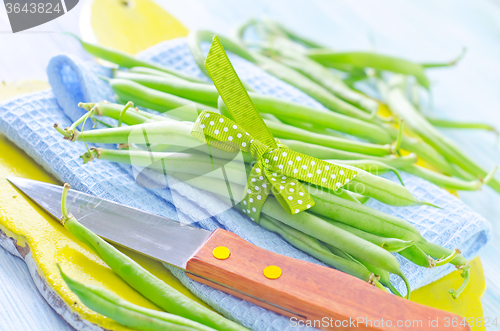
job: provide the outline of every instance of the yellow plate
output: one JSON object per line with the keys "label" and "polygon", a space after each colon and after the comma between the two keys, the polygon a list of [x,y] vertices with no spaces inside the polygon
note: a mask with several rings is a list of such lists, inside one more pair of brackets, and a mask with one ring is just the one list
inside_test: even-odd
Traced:
{"label": "yellow plate", "polygon": [[[481,298],[485,291],[486,287],[482,265],[479,256],[470,261],[471,267],[471,279],[467,287],[457,300],[453,299],[447,290],[452,288],[457,289],[464,279],[460,276],[461,271],[455,271],[432,283],[416,290],[411,293],[411,301],[417,302],[429,306],[455,313],[465,318],[470,321],[475,320],[484,322],[484,314],[481,302]],[[486,328],[475,326],[476,323],[469,323],[474,326],[470,329],[474,331],[486,330]],[[446,321],[440,321],[441,326]]]}
{"label": "yellow plate", "polygon": [[122,50],[131,54],[135,54],[162,41],[181,37],[185,37],[188,33],[188,29],[153,1],[149,0],[87,0],[84,4],[80,21],[80,28],[83,39],[90,42],[97,43]]}

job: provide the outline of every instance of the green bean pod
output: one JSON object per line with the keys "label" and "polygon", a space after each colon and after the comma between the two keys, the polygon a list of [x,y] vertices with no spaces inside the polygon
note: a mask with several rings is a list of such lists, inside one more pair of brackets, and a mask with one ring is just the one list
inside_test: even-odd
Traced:
{"label": "green bean pod", "polygon": [[[158,91],[128,80],[122,79],[112,79],[108,81],[113,90],[121,100],[133,101],[136,105],[158,111],[162,113],[174,109],[191,105],[195,105],[198,111],[205,110],[217,112],[219,111],[217,109],[209,106],[176,96]],[[196,117],[188,117],[192,121],[196,120]]]}
{"label": "green bean pod", "polygon": [[327,49],[314,49],[309,52],[308,56],[324,66],[341,69],[346,67],[363,68],[370,68],[409,75],[413,75],[424,88],[429,89],[430,83],[425,74],[422,65],[410,61],[395,57],[386,55],[368,52],[337,52]]}
{"label": "green bean pod", "polygon": [[[370,271],[379,278],[379,282],[391,290],[391,292],[400,297],[403,297],[392,284],[390,280],[390,275],[386,270],[376,267],[371,264],[367,262],[362,260],[358,260],[348,254],[337,248],[333,246],[325,244],[331,252],[346,259],[351,259],[349,260],[354,261],[363,265]],[[410,287],[407,287],[408,292]],[[405,283],[407,286],[409,284]]]}
{"label": "green bean pod", "polygon": [[[450,139],[439,132],[421,115],[405,97],[402,88],[402,83],[403,79],[400,77],[394,77],[387,94],[388,102],[391,110],[398,116],[404,119],[409,126],[425,140],[449,160],[471,174],[477,176],[481,179],[487,176],[487,172],[478,165],[470,158]],[[493,177],[489,182],[489,186],[493,188],[495,191],[500,192],[500,182]]]}
{"label": "green bean pod", "polygon": [[369,233],[354,227],[341,222],[336,221],[332,219],[328,219],[327,221],[342,229],[347,231],[378,246],[392,253],[400,252],[413,245],[414,245],[414,241],[409,241],[393,238],[389,238],[383,237]]}
{"label": "green bean pod", "polygon": [[69,34],[77,39],[85,50],[90,54],[102,59],[118,65],[125,68],[140,67],[145,67],[168,73],[186,80],[196,82],[203,83],[204,81],[198,78],[184,73],[180,71],[162,66],[153,62],[142,60],[118,50],[109,48],[99,45],[86,42],[79,38],[73,34]]}
{"label": "green bean pod", "polygon": [[372,265],[369,263],[365,261],[360,260],[359,262],[363,264],[367,269],[379,277],[379,282],[386,287],[394,294],[400,297],[403,297],[401,293],[395,288],[391,282],[389,273],[385,270]]}
{"label": "green bean pod", "polygon": [[406,221],[397,217],[392,216],[363,205],[349,201],[323,191],[319,190],[310,193],[316,204],[310,208],[311,212],[324,216],[362,230],[382,237],[393,238],[409,241],[414,241],[421,240],[422,236],[415,227]]}
{"label": "green bean pod", "polygon": [[289,125],[267,120],[265,122],[272,135],[278,138],[298,140],[304,142],[342,150],[376,156],[383,156],[391,154],[392,150],[392,146],[390,144],[382,145],[373,144],[361,142],[345,138],[340,138],[314,133]]}
{"label": "green bean pod", "polygon": [[[169,77],[163,76],[158,76],[143,74],[134,72],[114,71],[114,77],[118,79],[123,79],[132,81],[152,89],[167,93],[181,97],[191,99],[197,102],[213,107],[217,107],[217,99],[219,95],[217,90],[213,85],[187,82],[174,76]],[[195,93],[193,91],[192,85],[197,86]]]}
{"label": "green bean pod", "polygon": [[288,146],[292,150],[325,160],[365,160],[379,162],[383,163],[394,168],[400,168],[411,165],[418,161],[415,154],[411,154],[403,157],[390,156],[380,157],[371,156],[363,154],[344,151],[312,144],[306,143],[300,141],[283,139],[282,142]]}
{"label": "green bean pod", "polygon": [[401,251],[400,250],[399,254],[415,264],[425,268],[433,268],[435,265],[435,261],[432,257],[428,255],[423,251],[416,245],[413,245]]}
{"label": "green bean pod", "polygon": [[424,179],[434,184],[443,188],[454,190],[475,191],[481,188],[483,185],[488,183],[490,178],[492,177],[496,170],[495,168],[482,180],[476,180],[468,181],[443,175],[425,168],[415,165],[410,165],[401,169],[406,172],[414,175]]}
{"label": "green bean pod", "polygon": [[[343,230],[324,220],[310,213],[304,212],[297,214],[290,215],[285,211],[274,197],[270,196],[267,199],[263,207],[262,212],[287,225],[324,242],[329,243],[341,249],[355,257],[364,258],[370,261],[375,265],[397,275],[404,277],[404,276],[395,257],[385,250],[344,230]],[[362,206],[360,203],[355,205]]]}
{"label": "green bean pod", "polygon": [[[296,139],[302,141],[355,152],[361,152],[365,154],[379,156],[390,154],[392,151],[391,145],[380,145],[370,144],[342,138],[336,138],[309,132],[289,125],[267,121],[266,123],[272,134],[279,138]],[[172,82],[166,84],[165,79],[143,75],[124,73],[120,73],[115,76],[127,79],[132,78],[131,80],[147,87],[160,91],[168,93],[174,93],[181,96],[190,96],[193,89],[185,87],[187,84]],[[218,94],[214,87],[212,90],[208,85],[199,84],[200,86],[196,91],[196,101],[209,105],[217,106],[217,102]],[[118,93],[116,89],[115,90],[119,96],[124,97],[123,92]],[[134,101],[135,97],[130,100]]]}
{"label": "green bean pod", "polygon": [[402,186],[404,186],[404,183],[399,172],[396,168],[392,167],[385,163],[379,161],[364,159],[358,160],[325,160],[329,162],[336,164],[346,164],[357,168],[370,173],[377,176],[391,171],[397,176]]}
{"label": "green bean pod", "polygon": [[372,175],[368,172],[352,167],[346,164],[343,164],[344,167],[355,169],[359,173],[345,185],[346,189],[364,195],[374,198],[383,203],[394,206],[409,206],[426,205],[435,206],[427,202],[418,200],[403,186],[381,177]]}
{"label": "green bean pod", "polygon": [[85,306],[98,313],[110,318],[127,327],[138,330],[151,331],[165,330],[180,331],[214,331],[214,329],[188,319],[167,313],[141,307],[124,300],[117,295],[103,288],[92,285],[87,285],[79,282],[65,274],[58,265],[62,277],[65,282],[73,293],[75,293]]}
{"label": "green bean pod", "polygon": [[490,131],[495,132],[498,136],[498,132],[495,127],[489,124],[484,123],[468,122],[464,122],[448,120],[429,117],[425,117],[427,121],[431,124],[436,127],[446,128],[459,129],[474,129]]}
{"label": "green bean pod", "polygon": [[191,134],[191,125],[185,123],[172,120],[173,121],[158,121],[130,126],[105,129],[96,129],[77,133],[75,140],[91,143],[116,144],[129,143],[146,144],[144,143],[154,144],[165,143],[181,146],[186,148],[190,148],[204,144],[204,143],[195,138]]}
{"label": "green bean pod", "polygon": [[374,282],[373,278],[370,272],[362,266],[352,261],[341,258],[333,254],[316,239],[270,217],[265,215],[260,218],[259,224],[266,229],[276,233],[283,237],[288,242],[299,249],[307,253],[321,261],[341,271],[368,282]]}
{"label": "green bean pod", "polygon": [[[447,256],[452,255],[454,251],[439,245],[433,243],[426,240],[422,238],[422,239],[416,241],[416,245],[423,251],[427,254],[437,259],[441,259]],[[469,262],[461,255],[457,255],[450,263],[458,267],[466,264]]]}
{"label": "green bean pod", "polygon": [[82,225],[72,216],[68,215],[66,207],[66,198],[69,188],[69,184],[65,184],[63,192],[62,207],[63,213],[63,217],[60,222],[74,237],[87,245],[115,272],[127,283],[152,302],[166,311],[175,315],[178,315],[211,327],[217,330],[247,330],[247,329],[231,321],[190,299],[185,296],[159,279],[127,256],[99,237]]}

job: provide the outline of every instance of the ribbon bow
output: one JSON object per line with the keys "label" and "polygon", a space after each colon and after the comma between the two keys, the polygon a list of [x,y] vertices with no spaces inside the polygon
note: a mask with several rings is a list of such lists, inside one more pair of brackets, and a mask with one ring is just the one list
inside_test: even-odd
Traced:
{"label": "ribbon bow", "polygon": [[283,208],[290,214],[295,214],[314,206],[314,201],[299,180],[326,188],[335,190],[340,188],[356,176],[357,172],[348,168],[332,164],[316,158],[291,150],[272,136],[238,77],[216,35],[215,36],[205,63],[207,69],[225,104],[235,121],[227,117],[213,112],[203,111],[198,117],[193,127],[192,134],[198,139],[218,148],[229,152],[244,151],[250,153],[256,162],[252,168],[248,179],[245,196],[242,201],[241,208],[251,219],[258,222],[262,207],[271,190]]}

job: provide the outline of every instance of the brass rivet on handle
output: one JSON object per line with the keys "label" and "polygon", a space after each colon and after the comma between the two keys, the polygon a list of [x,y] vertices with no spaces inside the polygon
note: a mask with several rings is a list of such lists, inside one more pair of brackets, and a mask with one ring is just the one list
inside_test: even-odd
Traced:
{"label": "brass rivet on handle", "polygon": [[271,265],[267,267],[266,267],[263,272],[266,278],[267,277],[269,279],[276,279],[280,277],[282,273],[282,269],[277,266]]}
{"label": "brass rivet on handle", "polygon": [[218,259],[220,260],[224,260],[228,258],[229,257],[231,253],[229,249],[227,247],[223,246],[217,246],[213,251],[213,256]]}

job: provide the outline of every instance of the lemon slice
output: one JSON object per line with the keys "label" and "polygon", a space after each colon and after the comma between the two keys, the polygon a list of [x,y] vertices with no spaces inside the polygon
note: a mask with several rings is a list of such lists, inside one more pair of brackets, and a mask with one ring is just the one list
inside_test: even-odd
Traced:
{"label": "lemon slice", "polygon": [[133,54],[137,53],[162,41],[180,37],[184,37],[188,34],[188,30],[184,25],[153,1],[149,0],[87,0],[83,5],[80,22],[80,27],[82,38],[86,41],[118,49]]}

